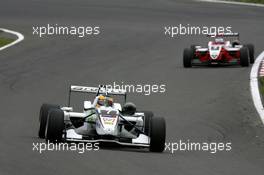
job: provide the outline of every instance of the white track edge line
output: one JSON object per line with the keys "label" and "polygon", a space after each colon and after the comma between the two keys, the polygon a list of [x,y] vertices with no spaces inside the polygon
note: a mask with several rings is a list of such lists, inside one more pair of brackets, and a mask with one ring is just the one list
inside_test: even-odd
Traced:
{"label": "white track edge line", "polygon": [[2,28],[0,28],[0,32],[1,31],[15,35],[18,37],[16,40],[11,43],[8,44],[2,47],[0,47],[0,51],[1,51],[18,43],[22,41],[23,39],[24,41],[24,37],[21,33],[14,31]]}
{"label": "white track edge line", "polygon": [[260,7],[264,7],[264,4],[251,3],[243,2],[230,1],[220,0],[196,0],[194,1],[205,2],[220,3],[229,4],[238,5],[251,6]]}
{"label": "white track edge line", "polygon": [[253,102],[258,113],[261,119],[263,124],[264,124],[264,111],[262,102],[259,90],[258,78],[259,68],[261,64],[263,59],[264,59],[264,51],[256,58],[255,62],[252,67],[250,75],[250,88],[253,101]]}

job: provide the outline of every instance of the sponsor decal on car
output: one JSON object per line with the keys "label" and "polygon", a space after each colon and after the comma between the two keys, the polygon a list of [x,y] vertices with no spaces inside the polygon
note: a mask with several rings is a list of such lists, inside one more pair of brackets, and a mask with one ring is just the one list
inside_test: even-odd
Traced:
{"label": "sponsor decal on car", "polygon": [[113,125],[115,122],[116,118],[112,118],[111,116],[111,118],[107,117],[102,117],[104,124],[111,125]]}

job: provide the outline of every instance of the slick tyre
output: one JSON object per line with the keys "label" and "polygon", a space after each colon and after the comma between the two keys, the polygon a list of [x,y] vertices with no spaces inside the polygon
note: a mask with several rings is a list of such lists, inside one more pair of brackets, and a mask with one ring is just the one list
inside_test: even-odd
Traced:
{"label": "slick tyre", "polygon": [[248,44],[246,45],[248,49],[248,52],[251,65],[252,64],[253,64],[255,60],[254,59],[254,45],[252,44]]}
{"label": "slick tyre", "polygon": [[61,142],[62,140],[62,136],[64,128],[64,112],[60,109],[54,109],[50,111],[48,117],[46,129],[46,141],[55,142]]}
{"label": "slick tyre", "polygon": [[151,121],[154,116],[153,112],[149,111],[143,111],[144,113],[144,133],[148,135],[149,137],[150,135],[150,129]]}
{"label": "slick tyre", "polygon": [[249,61],[248,48],[246,47],[242,47],[240,50],[240,62],[241,66],[246,67],[250,66],[249,65]]}
{"label": "slick tyre", "polygon": [[47,120],[49,111],[52,109],[59,109],[59,106],[58,105],[48,104],[42,104],[41,109],[40,107],[39,118],[39,129],[38,134],[39,138],[43,138],[41,139],[45,138],[45,132]]}
{"label": "slick tyre", "polygon": [[190,48],[185,48],[183,54],[183,65],[185,68],[192,67],[192,62],[193,54],[193,50]]}
{"label": "slick tyre", "polygon": [[153,152],[162,152],[164,151],[166,135],[166,128],[165,119],[161,117],[153,117],[151,121],[150,134],[150,151]]}

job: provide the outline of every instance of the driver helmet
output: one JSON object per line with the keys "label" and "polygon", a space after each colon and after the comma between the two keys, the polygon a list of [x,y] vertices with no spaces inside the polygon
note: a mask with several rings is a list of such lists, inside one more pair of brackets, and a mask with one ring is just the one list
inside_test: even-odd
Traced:
{"label": "driver helmet", "polygon": [[106,107],[110,106],[113,106],[113,98],[109,97],[106,97],[102,95],[101,94],[98,98],[97,105],[100,106],[108,106]]}
{"label": "driver helmet", "polygon": [[113,98],[109,97],[106,97],[105,100],[105,106],[109,107],[110,105],[112,108],[113,104]]}
{"label": "driver helmet", "polygon": [[102,95],[101,94],[98,98],[97,105],[101,106],[105,104],[104,103],[106,97]]}
{"label": "driver helmet", "polygon": [[224,39],[220,37],[216,37],[218,38],[215,38],[215,42],[218,43],[223,43],[224,41]]}

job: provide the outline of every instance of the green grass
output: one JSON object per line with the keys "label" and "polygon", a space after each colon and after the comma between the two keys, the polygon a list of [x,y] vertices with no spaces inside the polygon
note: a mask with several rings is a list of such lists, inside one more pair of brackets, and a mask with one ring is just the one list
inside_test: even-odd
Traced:
{"label": "green grass", "polygon": [[233,0],[236,1],[243,2],[256,3],[264,4],[264,0]]}
{"label": "green grass", "polygon": [[4,46],[14,41],[14,39],[7,38],[1,37],[0,38],[0,47]]}
{"label": "green grass", "polygon": [[259,79],[260,89],[259,89],[262,96],[264,97],[264,77],[259,77]]}

